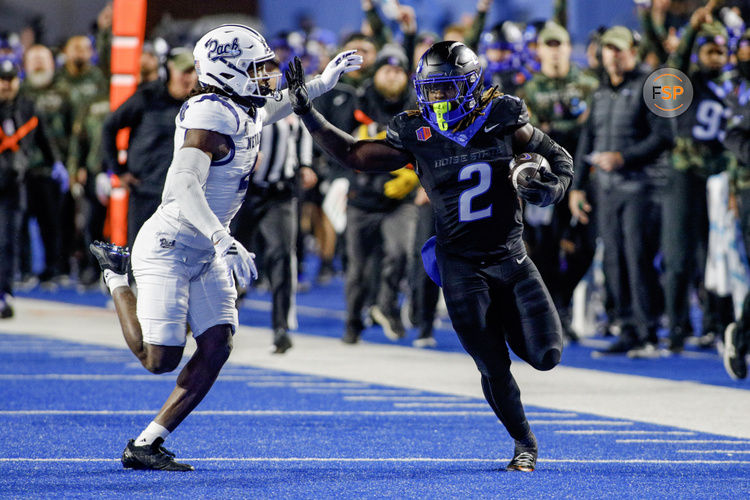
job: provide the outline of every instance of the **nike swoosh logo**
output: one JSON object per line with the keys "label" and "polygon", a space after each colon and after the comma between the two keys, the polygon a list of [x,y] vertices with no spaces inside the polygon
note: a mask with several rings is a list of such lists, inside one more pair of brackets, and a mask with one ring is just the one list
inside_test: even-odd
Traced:
{"label": "nike swoosh logo", "polygon": [[484,131],[487,133],[491,131],[499,125],[500,124],[495,124],[491,126],[485,126]]}
{"label": "nike swoosh logo", "polygon": [[522,264],[524,261],[528,256],[529,255],[524,255],[523,257],[519,259],[518,257],[516,260],[517,264]]}

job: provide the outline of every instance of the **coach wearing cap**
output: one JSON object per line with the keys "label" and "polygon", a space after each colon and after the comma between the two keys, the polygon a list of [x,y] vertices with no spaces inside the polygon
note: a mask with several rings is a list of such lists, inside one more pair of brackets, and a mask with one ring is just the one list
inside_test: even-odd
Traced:
{"label": "coach wearing cap", "polygon": [[651,113],[642,97],[643,84],[648,75],[637,67],[637,51],[631,31],[622,25],[607,30],[601,37],[602,55],[605,77],[600,88],[594,93],[590,115],[582,132],[575,159],[576,170],[569,202],[572,214],[585,224],[591,210],[582,187],[590,170],[595,171],[596,213],[599,234],[604,243],[604,270],[613,297],[617,318],[623,324],[621,336],[606,352],[623,353],[633,350],[632,355],[638,355],[642,349],[652,352],[656,338],[658,285],[653,264],[653,254],[658,246],[658,236],[652,229],[658,226],[659,215],[651,172],[658,171],[659,157],[673,145],[672,129],[669,122]]}
{"label": "coach wearing cap", "polygon": [[[181,49],[173,52],[167,60],[168,78],[166,82],[159,80],[142,84],[135,93],[108,117],[104,124],[102,139],[105,163],[109,169],[115,172],[130,189],[128,212],[128,245],[131,246],[140,227],[158,208],[168,168],[171,162],[174,146],[175,118],[187,96],[198,83],[191,51]],[[116,136],[119,129],[131,127],[126,164],[120,164],[117,160]]]}

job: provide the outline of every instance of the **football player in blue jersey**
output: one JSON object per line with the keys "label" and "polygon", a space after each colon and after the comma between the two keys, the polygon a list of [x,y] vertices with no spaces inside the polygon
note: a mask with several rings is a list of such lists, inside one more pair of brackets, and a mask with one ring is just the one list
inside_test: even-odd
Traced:
{"label": "football player in blue jersey", "polygon": [[[434,44],[421,58],[414,81],[420,109],[399,114],[390,122],[385,140],[357,140],[329,124],[311,105],[300,61],[293,61],[287,72],[291,105],[318,143],[346,167],[364,171],[392,171],[412,163],[430,199],[435,214],[437,235],[434,247],[438,273],[431,273],[442,285],[450,318],[464,348],[473,358],[481,374],[481,383],[486,399],[515,442],[514,456],[507,470],[533,471],[539,448],[525,416],[518,387],[510,371],[509,347],[521,358],[538,370],[550,370],[559,363],[562,350],[562,331],[557,312],[536,267],[527,256],[522,239],[522,208],[518,196],[528,203],[544,206],[561,201],[572,177],[572,157],[544,133],[530,125],[525,103],[516,97],[501,94],[494,88],[483,91],[482,72],[476,54],[462,43],[445,41]],[[551,168],[515,192],[508,180],[510,159],[519,152],[537,152],[549,161]]]}

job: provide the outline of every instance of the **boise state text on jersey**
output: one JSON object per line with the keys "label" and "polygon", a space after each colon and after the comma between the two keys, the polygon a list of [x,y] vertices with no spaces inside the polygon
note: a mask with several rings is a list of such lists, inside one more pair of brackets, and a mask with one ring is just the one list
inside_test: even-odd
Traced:
{"label": "boise state text on jersey", "polygon": [[523,101],[513,96],[503,95],[493,99],[489,105],[489,114],[480,130],[471,138],[465,148],[437,131],[426,126],[427,122],[416,111],[398,114],[389,124],[386,141],[394,147],[411,152],[416,159],[416,170],[429,197],[436,215],[437,238],[442,249],[449,253],[472,258],[493,259],[523,253],[521,204],[507,180],[509,162],[513,156],[512,135],[520,127],[528,123],[529,117]]}

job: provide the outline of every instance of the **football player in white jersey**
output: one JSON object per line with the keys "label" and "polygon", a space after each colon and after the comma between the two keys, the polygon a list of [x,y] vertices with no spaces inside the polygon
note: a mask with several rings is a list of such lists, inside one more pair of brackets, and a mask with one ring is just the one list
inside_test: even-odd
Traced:
{"label": "football player in white jersey", "polygon": [[[127,273],[131,257],[127,249],[99,242],[92,244],[91,249],[103,269],[105,282],[111,291],[126,343],[147,370],[154,373],[170,372],[180,364],[186,340],[186,326],[190,327],[198,348],[179,374],[175,388],[155,418],[135,440],[130,440],[122,456],[123,467],[136,469],[193,470],[192,466],[175,461],[173,454],[161,446],[164,440],[201,401],[216,379],[232,348],[232,338],[238,323],[233,275],[244,288],[257,274],[252,255],[228,233],[229,224],[242,203],[257,156],[261,128],[292,113],[287,94],[278,90],[281,73],[266,73],[265,63],[276,57],[258,31],[242,25],[228,24],[211,30],[198,41],[194,50],[195,65],[201,89],[185,102],[176,118],[175,147],[159,208],[140,230],[133,246],[132,257],[133,274],[138,286],[138,300],[129,287]],[[336,55],[320,76],[307,83],[311,94],[316,97],[333,88],[341,74],[359,69],[362,59],[353,50]]]}

